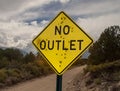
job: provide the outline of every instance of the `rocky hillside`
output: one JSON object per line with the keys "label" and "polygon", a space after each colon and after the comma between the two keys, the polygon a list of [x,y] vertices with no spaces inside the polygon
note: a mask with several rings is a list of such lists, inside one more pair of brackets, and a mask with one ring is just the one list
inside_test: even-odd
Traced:
{"label": "rocky hillside", "polygon": [[[93,77],[93,76],[90,72],[84,73],[84,71],[81,72],[76,76],[74,80],[72,80],[71,84],[70,82],[68,89],[67,87],[67,91],[120,91],[120,80],[113,80],[115,79],[108,80],[104,79],[106,78],[100,77],[102,78]],[[111,75],[115,75],[116,73],[114,72],[112,73],[111,74]],[[107,77],[108,74],[102,74],[105,75]],[[115,76],[119,76],[120,78],[120,75],[117,75]],[[117,78],[115,77],[114,77],[112,78]],[[109,79],[109,76],[108,77]]]}

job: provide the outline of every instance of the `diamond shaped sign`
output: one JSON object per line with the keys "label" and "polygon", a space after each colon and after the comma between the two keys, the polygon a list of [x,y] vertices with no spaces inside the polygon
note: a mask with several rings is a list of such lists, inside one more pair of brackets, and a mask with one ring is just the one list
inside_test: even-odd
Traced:
{"label": "diamond shaped sign", "polygon": [[47,61],[52,68],[53,68],[55,72],[59,75],[63,74],[63,72],[69,68],[87,49],[93,42],[93,41],[77,24],[67,15],[62,11],[63,12],[60,12],[46,28],[33,40],[34,47],[35,46]]}

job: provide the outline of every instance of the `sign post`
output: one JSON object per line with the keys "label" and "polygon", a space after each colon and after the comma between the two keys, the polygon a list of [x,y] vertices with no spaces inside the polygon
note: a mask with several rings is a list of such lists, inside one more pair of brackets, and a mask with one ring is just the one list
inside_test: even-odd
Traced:
{"label": "sign post", "polygon": [[67,14],[62,11],[53,19],[43,31],[32,41],[34,45],[46,60],[48,63],[53,69],[56,72],[57,76],[57,90],[60,91],[62,90],[62,74],[78,59],[89,47],[93,42],[93,41],[89,35],[83,31],[83,29],[78,26]]}
{"label": "sign post", "polygon": [[62,91],[62,75],[57,75],[56,82],[56,91]]}

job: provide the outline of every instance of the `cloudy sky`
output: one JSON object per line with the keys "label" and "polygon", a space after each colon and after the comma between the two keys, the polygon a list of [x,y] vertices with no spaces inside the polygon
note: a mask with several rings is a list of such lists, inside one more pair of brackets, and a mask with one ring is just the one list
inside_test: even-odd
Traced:
{"label": "cloudy sky", "polygon": [[15,47],[26,50],[27,51],[33,51],[35,50],[32,45],[32,43],[31,43],[33,39],[39,32],[43,30],[43,29],[60,11],[64,11],[66,13],[87,33],[95,40],[97,39],[102,31],[109,26],[116,25],[120,25],[120,0],[0,0],[0,47]]}

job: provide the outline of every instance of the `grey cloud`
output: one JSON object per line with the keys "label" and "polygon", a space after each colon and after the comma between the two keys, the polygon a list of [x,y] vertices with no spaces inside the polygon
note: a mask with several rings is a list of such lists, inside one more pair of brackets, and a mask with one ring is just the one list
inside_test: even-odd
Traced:
{"label": "grey cloud", "polygon": [[13,21],[15,22],[0,22],[0,47],[8,48],[9,47],[13,47],[17,48],[22,49],[28,52],[31,50],[32,50],[29,44],[30,42],[31,44],[32,40],[34,37],[35,36],[41,31],[42,27],[39,27],[39,24],[38,26],[36,22],[36,25],[28,25],[27,23],[21,22],[17,22]]}
{"label": "grey cloud", "polygon": [[[47,0],[49,1],[45,0],[39,0],[33,1],[35,0],[0,0],[0,14],[1,12],[0,16],[0,20],[7,20],[5,21],[12,19],[16,19],[17,21],[17,18],[19,19],[20,16],[22,19],[21,15],[23,15],[26,11],[27,13],[27,9],[28,10],[35,7],[45,5],[43,4],[48,3],[52,1],[53,0]],[[16,18],[14,18],[14,17],[18,17]]]}
{"label": "grey cloud", "polygon": [[14,47],[22,49],[27,46],[27,43],[30,42],[28,39],[22,39],[22,38],[18,36],[14,36],[10,35],[12,36],[9,35],[9,37],[6,33],[4,36],[0,36],[0,47]]}
{"label": "grey cloud", "polygon": [[[74,16],[79,17],[77,16],[86,17],[84,18],[89,17],[99,16],[101,15],[113,13],[120,12],[120,4],[119,6],[120,1],[118,0],[87,0],[70,0],[70,1],[66,3],[62,3],[58,0],[52,0],[40,5],[35,4],[37,5],[35,7],[34,3],[33,6],[31,5],[33,3],[32,0],[1,0],[0,3],[0,13],[2,14],[14,11],[14,12],[18,12],[19,10],[19,9],[23,8],[24,10],[21,12],[12,15],[8,14],[8,15],[6,14],[5,16],[13,19],[26,21],[40,19],[38,20],[47,19],[45,18],[49,19],[53,18],[56,14],[62,10],[66,12],[74,17]],[[26,5],[30,3],[31,7],[25,8],[25,7],[30,5]],[[40,0],[36,0],[38,1]],[[42,0],[41,2],[43,2]]]}
{"label": "grey cloud", "polygon": [[[27,21],[32,20],[30,21],[35,20],[39,20],[37,21],[41,20],[42,21],[44,19],[51,20],[56,14],[62,10],[64,11],[73,17],[80,17],[85,18],[92,17],[96,17],[108,14],[117,13],[119,13],[120,11],[120,4],[119,6],[120,1],[118,0],[113,1],[115,0],[73,0],[69,1],[70,2],[64,4],[59,1],[53,1],[49,3],[42,6],[38,6],[34,7],[31,8],[26,11],[24,12],[26,13],[22,13],[21,16],[25,18],[23,20]],[[28,18],[25,17],[30,17]],[[34,12],[34,16],[33,14]],[[21,18],[20,16],[19,18]]]}
{"label": "grey cloud", "polygon": [[31,51],[35,53],[37,52],[37,51],[33,45],[32,42],[29,42],[26,47],[23,48],[23,50],[27,51],[25,52],[30,52]]}
{"label": "grey cloud", "polygon": [[0,45],[6,45],[7,44],[6,41],[7,40],[6,35],[5,33],[0,32]]}
{"label": "grey cloud", "polygon": [[109,13],[114,13],[115,10],[116,12],[116,10],[120,12],[120,4],[119,6],[120,1],[119,0],[113,1],[115,0],[77,0],[70,2],[66,7],[66,9],[65,10],[72,15],[82,16],[81,15],[92,17],[90,16],[98,16]]}
{"label": "grey cloud", "polygon": [[14,42],[18,42],[18,41],[20,38],[20,36],[16,36],[15,38],[14,36]]}
{"label": "grey cloud", "polygon": [[[33,38],[37,35],[48,22],[48,21],[53,19],[56,15],[57,14],[62,10],[64,11],[73,18],[75,17],[78,22],[78,24],[82,26],[83,28],[87,30],[87,33],[90,33],[93,37],[94,38],[98,37],[103,30],[101,30],[101,28],[104,29],[106,26],[114,24],[120,24],[119,20],[120,10],[120,4],[119,6],[120,0],[70,0],[69,2],[65,3],[61,3],[60,1],[56,0],[50,0],[47,2],[44,0],[36,0],[40,2],[37,4],[34,3],[34,5],[28,5],[31,1],[35,1],[33,0],[0,0],[0,43],[0,47],[14,47],[12,46],[28,51],[35,51],[35,50],[31,42]],[[1,20],[3,19],[2,15],[6,17],[7,24],[2,21]],[[14,22],[10,22],[10,20],[16,21]],[[29,22],[29,24],[24,24],[27,22]],[[44,4],[42,3],[41,5],[41,2],[44,2]],[[22,10],[21,11],[21,12],[18,11]],[[27,9],[26,7],[27,5]],[[4,28],[3,26],[4,24]],[[91,32],[92,30],[92,34]]]}
{"label": "grey cloud", "polygon": [[22,5],[25,0],[0,0],[0,12],[9,12],[13,11],[17,9]]}

